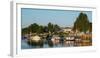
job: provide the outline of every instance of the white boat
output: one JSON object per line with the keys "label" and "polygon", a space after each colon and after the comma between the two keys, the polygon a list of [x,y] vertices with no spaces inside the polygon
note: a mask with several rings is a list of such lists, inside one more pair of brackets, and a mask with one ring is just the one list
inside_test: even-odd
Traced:
{"label": "white boat", "polygon": [[74,40],[75,38],[71,36],[67,37],[65,37],[65,40]]}
{"label": "white boat", "polygon": [[54,44],[58,44],[60,41],[60,37],[56,36],[53,36],[51,40],[53,43]]}
{"label": "white boat", "polygon": [[31,35],[30,40],[37,42],[38,42],[42,39],[40,37],[36,35],[37,36],[32,36]]}

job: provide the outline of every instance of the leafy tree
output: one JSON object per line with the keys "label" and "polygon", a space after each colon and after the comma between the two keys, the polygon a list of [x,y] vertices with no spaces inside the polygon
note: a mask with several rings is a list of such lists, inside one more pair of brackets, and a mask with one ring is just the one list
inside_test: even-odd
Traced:
{"label": "leafy tree", "polygon": [[32,24],[28,27],[30,31],[30,32],[35,33],[38,31],[39,27],[39,25],[35,23]]}
{"label": "leafy tree", "polygon": [[53,24],[49,22],[48,24],[48,28],[49,32],[51,32],[52,34],[53,30]]}
{"label": "leafy tree", "polygon": [[46,26],[43,27],[43,32],[48,32],[48,27]]}
{"label": "leafy tree", "polygon": [[60,28],[57,24],[55,25],[54,26],[54,32],[56,32],[60,30]]}
{"label": "leafy tree", "polygon": [[89,30],[90,24],[89,19],[88,21],[88,17],[85,13],[81,12],[74,23],[74,27],[73,28],[74,31],[77,30],[81,32],[85,32]]}
{"label": "leafy tree", "polygon": [[92,32],[92,23],[88,24],[90,25],[89,28],[89,32]]}
{"label": "leafy tree", "polygon": [[39,26],[38,30],[37,28],[37,33],[43,33],[43,26]]}
{"label": "leafy tree", "polygon": [[60,28],[56,23],[55,25],[51,23],[48,23],[48,26],[37,25],[39,24],[36,23],[34,23],[25,28],[22,28],[22,34],[29,34],[30,32],[35,33],[39,33],[37,34],[41,33],[45,33],[52,32],[50,33],[55,32],[56,32],[60,30]]}
{"label": "leafy tree", "polygon": [[29,32],[27,26],[26,28],[22,28],[22,35],[27,34]]}

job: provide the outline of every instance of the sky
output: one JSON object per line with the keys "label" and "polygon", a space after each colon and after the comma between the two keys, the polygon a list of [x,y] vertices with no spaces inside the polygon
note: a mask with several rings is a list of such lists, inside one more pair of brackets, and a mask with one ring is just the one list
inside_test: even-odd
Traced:
{"label": "sky", "polygon": [[[51,23],[59,25],[61,27],[72,27],[74,23],[76,20],[76,19],[79,15],[81,11],[66,10],[57,10],[51,9],[53,10],[47,9],[41,9],[27,8],[22,8],[21,11],[21,16],[22,28],[24,28],[30,25],[31,24],[36,23],[40,25],[45,25],[46,27],[48,23],[51,22]],[[92,22],[92,12],[90,11],[82,11],[82,12],[87,14],[89,21]]]}

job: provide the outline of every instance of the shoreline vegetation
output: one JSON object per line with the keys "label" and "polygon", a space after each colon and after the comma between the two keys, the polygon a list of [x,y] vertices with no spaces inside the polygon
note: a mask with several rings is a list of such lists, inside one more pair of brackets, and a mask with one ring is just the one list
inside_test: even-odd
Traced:
{"label": "shoreline vegetation", "polygon": [[77,17],[75,22],[73,23],[73,27],[62,27],[58,25],[60,24],[52,24],[52,22],[49,22],[47,26],[39,25],[36,23],[34,23],[28,26],[29,27],[22,28],[22,33],[21,31],[22,35],[22,40],[26,38],[27,40],[27,44],[34,46],[39,46],[43,48],[44,43],[46,43],[50,46],[48,47],[53,47],[55,45],[62,44],[64,47],[69,46],[75,46],[73,47],[78,46],[91,46],[92,44],[92,22],[89,22],[87,14],[86,14],[82,12],[81,12],[78,17]]}

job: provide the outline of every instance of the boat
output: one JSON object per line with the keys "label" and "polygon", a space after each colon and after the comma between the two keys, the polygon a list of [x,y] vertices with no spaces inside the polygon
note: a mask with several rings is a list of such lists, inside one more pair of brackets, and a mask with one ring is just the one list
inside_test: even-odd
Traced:
{"label": "boat", "polygon": [[60,41],[60,37],[58,36],[53,36],[51,40],[53,43],[54,44],[58,44]]}
{"label": "boat", "polygon": [[70,41],[76,39],[72,36],[67,36],[69,37],[65,37],[65,40]]}
{"label": "boat", "polygon": [[36,36],[30,36],[29,40],[28,38],[28,43],[31,45],[39,46],[43,46],[43,40],[41,38],[41,36],[40,38],[37,34]]}

